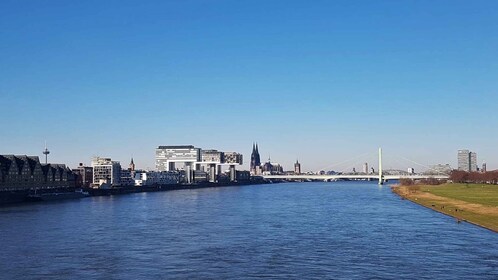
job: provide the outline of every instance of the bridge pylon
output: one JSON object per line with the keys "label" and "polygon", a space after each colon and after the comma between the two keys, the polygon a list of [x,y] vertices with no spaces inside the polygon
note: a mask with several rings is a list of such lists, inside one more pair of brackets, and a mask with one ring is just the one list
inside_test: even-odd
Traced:
{"label": "bridge pylon", "polygon": [[378,184],[381,185],[382,185],[384,181],[382,167],[382,148],[379,148],[379,180]]}

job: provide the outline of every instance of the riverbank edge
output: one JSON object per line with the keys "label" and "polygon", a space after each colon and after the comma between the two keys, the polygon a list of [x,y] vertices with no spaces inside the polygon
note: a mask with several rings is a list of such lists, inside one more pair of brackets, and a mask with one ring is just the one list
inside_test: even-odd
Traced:
{"label": "riverbank edge", "polygon": [[411,202],[434,211],[453,218],[457,219],[458,221],[462,221],[488,230],[495,233],[498,233],[498,229],[494,229],[478,223],[478,222],[471,221],[467,219],[461,219],[461,218],[451,214],[439,210],[439,209],[431,207],[430,205],[426,205],[419,201],[413,199],[401,193],[400,190],[403,186],[397,185],[392,185],[391,187],[391,191],[400,197],[401,199],[410,201]]}
{"label": "riverbank edge", "polygon": [[[164,192],[178,190],[188,190],[208,188],[234,187],[252,185],[259,185],[270,184],[270,182],[262,180],[231,182],[214,183],[208,182],[196,184],[182,184],[160,185],[145,186],[141,187],[131,186],[125,186],[105,189],[83,188],[82,190],[89,193],[89,197],[98,196],[104,196],[123,195],[150,192]],[[46,201],[31,201],[27,198],[32,191],[28,190],[21,190],[17,191],[6,191],[0,192],[0,207],[7,207],[19,205],[24,205],[34,203],[42,203]],[[68,192],[75,192],[74,188],[70,189],[50,189],[38,190],[38,193],[42,193],[47,194],[61,192],[63,193]],[[72,200],[71,199],[60,199],[63,200]]]}
{"label": "riverbank edge", "polygon": [[240,182],[220,183],[213,183],[209,182],[194,184],[181,184],[161,185],[157,185],[142,187],[131,186],[114,188],[104,189],[99,189],[87,188],[82,190],[89,192],[90,196],[100,196],[119,195],[123,195],[136,193],[151,192],[161,192],[179,190],[188,190],[208,188],[233,187],[251,185],[257,185],[268,184],[268,182],[262,181],[244,181]]}

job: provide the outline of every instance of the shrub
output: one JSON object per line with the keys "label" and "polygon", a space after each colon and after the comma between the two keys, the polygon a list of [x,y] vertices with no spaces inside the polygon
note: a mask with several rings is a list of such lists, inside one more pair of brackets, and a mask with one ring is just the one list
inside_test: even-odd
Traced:
{"label": "shrub", "polygon": [[412,179],[406,178],[401,178],[399,181],[400,185],[405,186],[410,186],[414,184],[414,181]]}

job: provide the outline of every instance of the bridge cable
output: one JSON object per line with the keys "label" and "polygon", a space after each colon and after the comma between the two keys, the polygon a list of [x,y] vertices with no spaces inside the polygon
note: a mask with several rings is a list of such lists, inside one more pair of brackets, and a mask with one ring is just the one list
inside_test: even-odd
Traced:
{"label": "bridge cable", "polygon": [[405,158],[401,156],[396,156],[398,157],[405,160],[415,164],[426,168],[440,174],[441,175],[448,175],[446,174],[428,166],[418,163],[409,159]]}
{"label": "bridge cable", "polygon": [[[356,167],[361,163],[366,161],[368,164],[368,160],[371,160],[373,156],[374,156],[378,153],[372,153],[368,156],[370,157],[364,158],[362,159],[353,163],[353,164],[346,167],[339,171],[339,173],[344,173],[348,168],[351,169]],[[363,173],[361,172],[355,171],[358,173]],[[373,167],[373,164],[369,166],[372,167]],[[369,173],[367,169],[367,174]]]}
{"label": "bridge cable", "polygon": [[339,166],[346,163],[351,161],[356,160],[359,158],[370,155],[370,156],[374,153],[370,152],[367,152],[367,153],[357,156],[341,162],[334,164],[330,165],[320,169],[318,172],[322,170],[325,171],[326,171],[325,169],[333,168],[334,167]]}

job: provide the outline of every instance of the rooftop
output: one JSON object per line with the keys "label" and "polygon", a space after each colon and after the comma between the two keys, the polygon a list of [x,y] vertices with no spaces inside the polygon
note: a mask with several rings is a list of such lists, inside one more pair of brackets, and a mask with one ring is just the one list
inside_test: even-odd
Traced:
{"label": "rooftop", "polygon": [[158,149],[192,149],[196,148],[192,145],[175,145],[171,146],[158,146]]}

